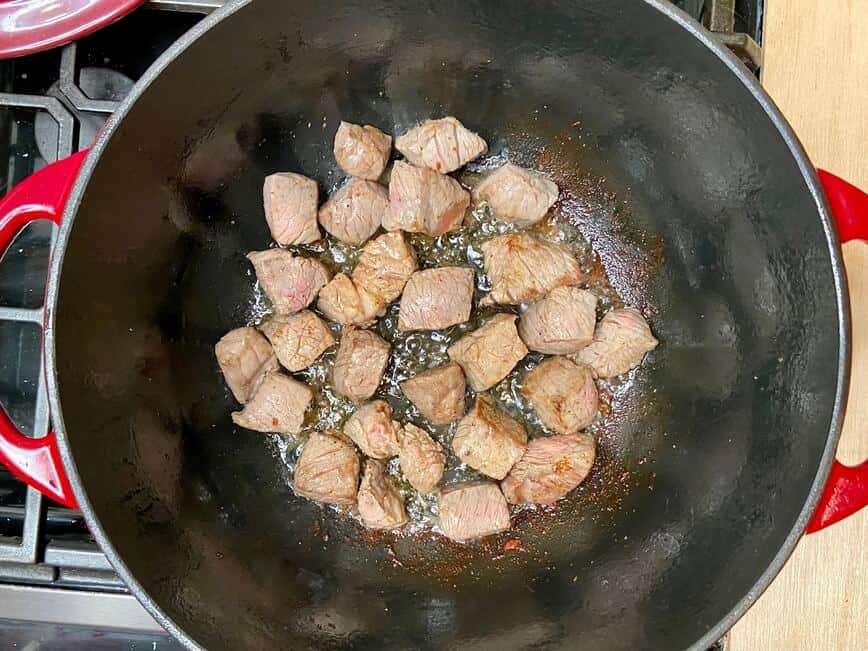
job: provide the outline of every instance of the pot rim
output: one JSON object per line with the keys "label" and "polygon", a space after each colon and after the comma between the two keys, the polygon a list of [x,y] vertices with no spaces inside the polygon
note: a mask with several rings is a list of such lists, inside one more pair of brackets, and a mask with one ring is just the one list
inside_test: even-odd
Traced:
{"label": "pot rim", "polygon": [[[850,316],[846,276],[835,222],[817,174],[797,136],[771,98],[737,57],[687,14],[665,0],[642,0],[672,20],[711,51],[747,89],[777,129],[793,156],[814,201],[825,233],[835,287],[839,329],[839,342],[837,384],[827,439],[812,486],[800,514],[774,557],[748,593],[698,640],[685,651],[705,651],[726,634],[768,587],[793,552],[815,510],[828,478],[840,436],[849,383],[850,357]],[[46,290],[45,349],[44,368],[46,376],[50,409],[60,455],[81,511],[92,534],[110,562],[125,583],[155,620],[189,649],[204,649],[160,608],[137,580],[112,544],[95,513],[84,488],[66,434],[60,402],[56,360],[55,314],[65,250],[83,194],[103,152],[122,121],[133,105],[171,62],[214,26],[249,4],[253,0],[232,0],[196,24],[161,55],[144,74],[118,108],[109,118],[92,147],[70,193],[53,251]]]}

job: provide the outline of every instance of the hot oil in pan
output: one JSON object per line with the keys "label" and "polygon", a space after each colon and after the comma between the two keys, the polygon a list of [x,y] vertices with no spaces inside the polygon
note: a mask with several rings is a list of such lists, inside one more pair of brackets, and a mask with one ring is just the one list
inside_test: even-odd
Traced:
{"label": "hot oil in pan", "polygon": [[[637,490],[653,490],[653,451],[635,449],[632,439],[636,426],[658,431],[665,416],[642,381],[641,368],[622,380],[600,382],[600,416],[588,429],[599,442],[595,466],[584,484],[553,506],[511,506],[513,529],[468,545],[457,544],[436,533],[437,495],[420,496],[401,477],[396,459],[387,466],[405,493],[410,523],[399,532],[370,531],[335,507],[323,507],[322,524],[315,533],[327,544],[331,537],[343,537],[343,544],[380,560],[398,574],[440,578],[446,581],[484,578],[487,574],[517,565],[541,566],[556,562],[560,552],[574,556],[578,547],[596,545],[603,531],[630,507],[630,494]],[[599,297],[599,313],[628,304],[639,308],[653,320],[654,308],[647,300],[649,280],[661,260],[662,246],[633,227],[632,206],[619,197],[630,195],[627,188],[613,189],[613,181],[604,177],[605,164],[592,158],[580,145],[581,132],[573,126],[541,147],[518,132],[507,141],[526,144],[531,157],[509,153],[510,160],[542,170],[558,183],[562,194],[549,219],[531,229],[532,233],[567,244],[575,254],[587,278],[587,286]],[[480,245],[494,235],[516,230],[512,225],[495,220],[486,206],[472,205],[463,230],[436,238],[420,235],[410,236],[421,269],[447,265],[470,265],[477,270],[477,288],[471,320],[443,331],[402,333],[397,330],[398,303],[393,304],[374,329],[392,344],[391,360],[377,396],[390,402],[396,420],[418,424],[438,438],[449,458],[443,484],[485,478],[453,456],[450,444],[456,425],[436,426],[427,421],[403,395],[399,383],[423,370],[448,361],[447,348],[494,313],[513,309],[507,306],[478,309],[478,302],[488,289]],[[340,431],[355,406],[331,391],[330,380],[336,352],[333,348],[298,376],[315,389],[316,396],[299,437],[272,435],[276,453],[286,465],[285,480],[290,483],[303,440],[313,431]],[[531,437],[553,434],[535,416],[520,393],[524,375],[544,358],[531,352],[491,393],[500,407],[524,423]],[[360,250],[328,237],[322,243],[297,249],[321,259],[335,272],[351,273]],[[501,164],[506,156],[491,156],[471,165],[457,178],[471,189],[488,170]],[[258,289],[251,306],[251,326],[263,321],[271,312]]]}

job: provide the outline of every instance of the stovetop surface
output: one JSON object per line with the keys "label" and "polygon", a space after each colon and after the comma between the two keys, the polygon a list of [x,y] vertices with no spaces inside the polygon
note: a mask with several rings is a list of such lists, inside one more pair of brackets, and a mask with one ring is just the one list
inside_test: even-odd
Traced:
{"label": "stovetop surface", "polygon": [[[133,600],[93,541],[80,514],[49,502],[0,468],[0,618],[30,622],[0,624],[0,648],[118,650],[165,650],[181,648],[167,637]],[[154,60],[179,37],[225,0],[154,0],[118,22],[69,46],[0,63],[0,162],[0,196],[10,188],[41,167],[89,145],[104,121]],[[49,430],[48,408],[41,373],[41,309],[53,231],[49,222],[37,222],[21,233],[0,263],[0,404],[23,432],[39,437]],[[763,0],[736,0],[734,20],[735,29],[761,42]],[[707,20],[717,0],[681,0],[674,2],[699,19]]]}

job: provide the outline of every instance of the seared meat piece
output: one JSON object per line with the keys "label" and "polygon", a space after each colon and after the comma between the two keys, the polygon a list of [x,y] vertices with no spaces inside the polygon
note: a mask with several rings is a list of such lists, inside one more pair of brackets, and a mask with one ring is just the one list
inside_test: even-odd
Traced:
{"label": "seared meat piece", "polygon": [[452,441],[452,447],[457,457],[473,468],[495,479],[503,479],[523,453],[527,444],[527,434],[522,424],[497,408],[487,396],[478,396],[472,410],[459,422]]}
{"label": "seared meat piece", "polygon": [[395,146],[412,165],[427,167],[442,174],[454,171],[483,154],[487,151],[487,143],[480,136],[464,127],[456,118],[452,116],[434,120],[427,120],[395,139]]}
{"label": "seared meat piece", "polygon": [[395,529],[404,525],[408,520],[403,497],[386,475],[384,462],[369,459],[365,463],[365,467],[357,497],[359,514],[366,527],[373,529]]}
{"label": "seared meat piece", "polygon": [[250,396],[257,380],[266,372],[278,370],[277,360],[270,344],[255,328],[243,327],[231,331],[222,337],[215,346],[215,354],[226,383],[239,403],[246,403]]}
{"label": "seared meat piece", "polygon": [[455,541],[461,542],[508,530],[510,526],[509,508],[503,494],[496,484],[491,482],[469,482],[455,485],[441,492],[439,502],[439,527],[446,536]]}
{"label": "seared meat piece", "polygon": [[389,209],[388,192],[384,187],[374,182],[358,179],[351,179],[336,192],[319,210],[319,221],[326,231],[341,241],[356,245],[362,244],[375,233],[382,223],[383,217]]}
{"label": "seared meat piece", "polygon": [[464,374],[459,365],[454,363],[449,363],[422,372],[400,384],[401,389],[407,398],[417,407],[424,417],[434,424],[447,424],[463,416],[465,409],[465,381]]}
{"label": "seared meat piece", "polygon": [[329,272],[318,260],[294,255],[290,252],[282,249],[269,249],[264,251],[249,253],[247,257],[253,265],[260,284],[272,303],[277,313],[287,315],[300,311],[312,303],[320,289],[329,281]]}
{"label": "seared meat piece", "polygon": [[634,308],[611,309],[598,324],[591,343],[571,357],[575,362],[590,366],[598,377],[608,378],[623,374],[640,364],[645,354],[655,348],[659,342],[653,335],[643,316]]}
{"label": "seared meat piece", "polygon": [[298,433],[302,426],[305,414],[313,398],[313,392],[307,385],[279,372],[269,372],[261,377],[260,381],[242,411],[232,413],[232,419],[234,423],[244,428],[262,432]]}
{"label": "seared meat piece", "polygon": [[334,155],[339,167],[349,175],[373,181],[377,180],[383,172],[389,158],[391,150],[392,138],[375,127],[368,125],[363,126],[341,121],[334,140]]}
{"label": "seared meat piece", "polygon": [[448,176],[443,176],[427,168],[414,166],[397,160],[393,166],[389,184],[390,210],[383,218],[383,227],[390,231],[402,230],[413,233],[425,233],[435,237],[447,232],[460,229],[466,212],[470,204],[470,194],[454,179]]}
{"label": "seared meat piece", "polygon": [[582,349],[592,341],[596,322],[596,310],[597,298],[592,292],[575,287],[567,287],[561,286],[554,289],[544,298],[531,304],[521,317],[518,328],[519,334],[527,346],[532,350],[546,354],[559,355],[572,354]]}
{"label": "seared meat piece", "polygon": [[357,329],[350,326],[346,328],[342,336],[333,371],[333,388],[337,393],[346,397],[358,404],[371,397],[377,389],[381,381],[389,358],[390,346],[385,340],[369,330]]}
{"label": "seared meat piece", "polygon": [[451,360],[461,365],[473,391],[484,391],[501,381],[528,352],[517,331],[515,324],[516,317],[511,314],[497,314],[484,323],[481,327],[461,338],[447,350]]}
{"label": "seared meat piece", "polygon": [[521,225],[528,226],[541,221],[558,198],[559,192],[557,185],[539,173],[507,163],[492,173],[477,186],[475,193],[478,199],[487,201],[495,215],[501,219]]}
{"label": "seared meat piece", "polygon": [[347,421],[343,431],[360,449],[365,455],[374,459],[386,459],[399,455],[398,434],[401,425],[391,419],[391,409],[388,403],[382,400],[374,400],[363,405],[356,410]]}
{"label": "seared meat piece", "polygon": [[416,272],[411,276],[404,289],[400,308],[398,326],[401,331],[441,329],[467,321],[471,312],[475,275],[473,269],[462,267],[440,267]]}
{"label": "seared meat piece", "polygon": [[365,326],[373,323],[378,317],[383,315],[388,304],[400,295],[408,279],[416,269],[416,257],[411,247],[400,233],[388,233],[366,243],[351,278],[339,273],[320,293],[318,308],[329,318],[344,324]]}
{"label": "seared meat piece", "polygon": [[277,315],[260,326],[261,331],[268,337],[281,364],[289,371],[296,372],[308,367],[324,352],[335,343],[334,336],[324,321],[311,311],[305,310],[292,315]]}
{"label": "seared meat piece", "polygon": [[328,318],[345,325],[369,326],[379,317],[384,314],[386,305],[376,297],[358,287],[346,274],[338,273],[320,292],[317,307]]}
{"label": "seared meat piece", "polygon": [[582,482],[589,473],[595,458],[595,443],[593,437],[584,433],[535,438],[530,441],[524,454],[501,484],[502,489],[507,501],[514,504],[527,503],[550,504],[563,497]]}
{"label": "seared meat piece", "polygon": [[565,357],[555,357],[546,360],[527,374],[521,393],[529,402],[544,425],[561,434],[572,434],[590,425],[597,413],[599,402],[599,397],[591,369],[585,365],[578,366]]}
{"label": "seared meat piece", "polygon": [[325,503],[348,505],[355,504],[359,482],[360,464],[357,454],[352,444],[340,437],[322,433],[313,433],[308,438],[297,461],[294,478],[294,489],[297,494],[312,500]]}
{"label": "seared meat piece", "polygon": [[386,233],[367,243],[363,248],[357,264],[352,273],[352,280],[360,290],[364,290],[375,297],[385,306],[399,297],[410,277],[417,268],[416,256],[412,248],[401,233]]}
{"label": "seared meat piece", "polygon": [[422,493],[430,493],[440,480],[445,468],[446,458],[441,445],[437,442],[424,430],[408,422],[399,433],[400,450],[399,455],[400,466],[406,479],[414,488]]}
{"label": "seared meat piece", "polygon": [[484,266],[491,282],[491,293],[481,301],[484,306],[497,303],[518,304],[538,299],[557,287],[575,285],[584,279],[576,258],[564,244],[545,241],[526,233],[514,233],[495,237],[483,244]]}
{"label": "seared meat piece", "polygon": [[283,245],[292,245],[310,243],[319,240],[321,236],[317,223],[318,187],[316,181],[299,174],[291,173],[278,173],[266,176],[263,188],[263,195],[265,216],[274,240]]}

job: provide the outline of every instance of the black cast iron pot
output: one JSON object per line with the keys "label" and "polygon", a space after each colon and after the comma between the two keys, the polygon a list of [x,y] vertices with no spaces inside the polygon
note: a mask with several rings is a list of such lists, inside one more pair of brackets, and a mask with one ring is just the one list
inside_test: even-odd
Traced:
{"label": "black cast iron pot", "polygon": [[[61,502],[80,506],[92,532],[123,579],[157,620],[187,646],[214,649],[585,649],[595,651],[705,649],[731,626],[777,573],[814,513],[833,461],[848,373],[848,314],[839,244],[818,179],[792,132],[752,76],[683,14],[658,0],[289,2],[234,2],[201,22],[154,65],[111,119],[92,150],[39,173],[3,201],[3,245],[25,221],[44,216],[62,222],[49,282],[45,346],[55,438],[25,440],[4,421],[0,455],[17,473]],[[600,461],[585,489],[548,515],[516,521],[514,533],[527,552],[505,553],[496,541],[464,548],[430,535],[397,542],[372,538],[338,515],[295,497],[268,437],[234,429],[227,414],[235,408],[217,372],[212,347],[221,334],[249,317],[253,278],[244,253],[270,244],[261,209],[261,178],[277,170],[294,170],[315,177],[327,191],[341,180],[329,149],[340,118],[400,133],[422,118],[454,114],[492,145],[545,168],[574,194],[561,208],[595,246],[617,290],[649,312],[661,344],[638,373],[632,402],[600,443]],[[847,496],[840,481],[827,493]],[[844,513],[823,514],[822,525]]]}

